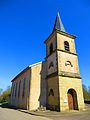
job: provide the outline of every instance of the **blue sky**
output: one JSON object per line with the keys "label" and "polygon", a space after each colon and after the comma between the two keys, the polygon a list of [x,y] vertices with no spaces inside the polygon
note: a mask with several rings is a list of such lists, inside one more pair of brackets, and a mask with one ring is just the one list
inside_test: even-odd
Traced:
{"label": "blue sky", "polygon": [[86,86],[90,86],[90,34],[90,1],[88,0],[0,0],[0,88],[3,88],[4,90],[8,87],[7,86],[11,85],[11,80],[21,71],[26,67],[31,64],[44,60],[46,53],[44,42],[45,39],[49,36],[52,31],[54,24],[55,18],[58,11],[59,11],[62,21],[67,32],[76,35],[77,37],[75,41],[76,43],[76,47],[77,53],[79,56],[79,63],[81,75],[83,78],[83,82]]}

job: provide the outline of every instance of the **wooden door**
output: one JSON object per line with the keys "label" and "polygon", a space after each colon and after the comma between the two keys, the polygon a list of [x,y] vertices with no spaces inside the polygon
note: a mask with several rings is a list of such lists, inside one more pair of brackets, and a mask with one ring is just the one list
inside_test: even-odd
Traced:
{"label": "wooden door", "polygon": [[68,93],[68,101],[69,109],[72,110],[74,109],[74,103],[72,94]]}

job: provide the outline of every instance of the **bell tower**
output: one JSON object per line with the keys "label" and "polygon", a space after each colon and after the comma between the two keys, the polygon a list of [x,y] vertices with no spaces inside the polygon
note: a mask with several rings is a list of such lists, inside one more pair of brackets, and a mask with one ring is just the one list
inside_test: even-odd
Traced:
{"label": "bell tower", "polygon": [[84,108],[84,104],[82,88],[82,83],[80,74],[79,70],[78,61],[78,56],[76,52],[74,39],[76,38],[75,36],[70,34],[66,32],[61,20],[59,13],[58,13],[56,17],[56,18],[53,30],[52,32],[45,42],[46,46],[46,53],[47,71],[47,75],[46,79],[47,85],[47,109],[55,110],[57,111],[74,110],[79,110]]}

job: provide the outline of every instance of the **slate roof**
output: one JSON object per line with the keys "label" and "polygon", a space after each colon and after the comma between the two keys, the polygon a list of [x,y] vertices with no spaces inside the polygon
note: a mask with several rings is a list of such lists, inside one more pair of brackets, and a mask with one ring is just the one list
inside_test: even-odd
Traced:
{"label": "slate roof", "polygon": [[60,16],[58,11],[58,13],[56,17],[55,24],[54,23],[53,33],[56,29],[57,30],[65,32],[65,29],[62,22]]}

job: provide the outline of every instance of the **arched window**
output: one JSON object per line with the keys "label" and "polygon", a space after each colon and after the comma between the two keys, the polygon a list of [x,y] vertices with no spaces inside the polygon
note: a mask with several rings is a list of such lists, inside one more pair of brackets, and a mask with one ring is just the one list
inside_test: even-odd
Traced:
{"label": "arched window", "polygon": [[12,87],[12,96],[14,96],[14,91],[15,93],[14,89],[15,91],[15,84],[13,82]]}
{"label": "arched window", "polygon": [[70,61],[66,61],[65,66],[69,66],[73,67],[72,63]]}
{"label": "arched window", "polygon": [[49,50],[50,51],[50,55],[53,51],[53,44],[51,42]]}
{"label": "arched window", "polygon": [[17,82],[16,84],[15,93],[15,98],[17,95]]}
{"label": "arched window", "polygon": [[70,51],[69,44],[69,42],[65,41],[64,44],[64,48],[66,51]]}
{"label": "arched window", "polygon": [[19,83],[18,94],[18,98],[20,95],[20,91],[21,87],[20,89],[21,83],[21,79]]}
{"label": "arched window", "polygon": [[49,68],[49,69],[54,66],[52,61],[51,63],[50,61]]}
{"label": "arched window", "polygon": [[30,93],[30,78],[28,81],[28,96]]}
{"label": "arched window", "polygon": [[22,96],[24,97],[25,96],[26,84],[26,79],[24,77],[23,85],[23,89]]}
{"label": "arched window", "polygon": [[51,95],[54,96],[54,94],[53,89],[50,89],[49,96]]}

